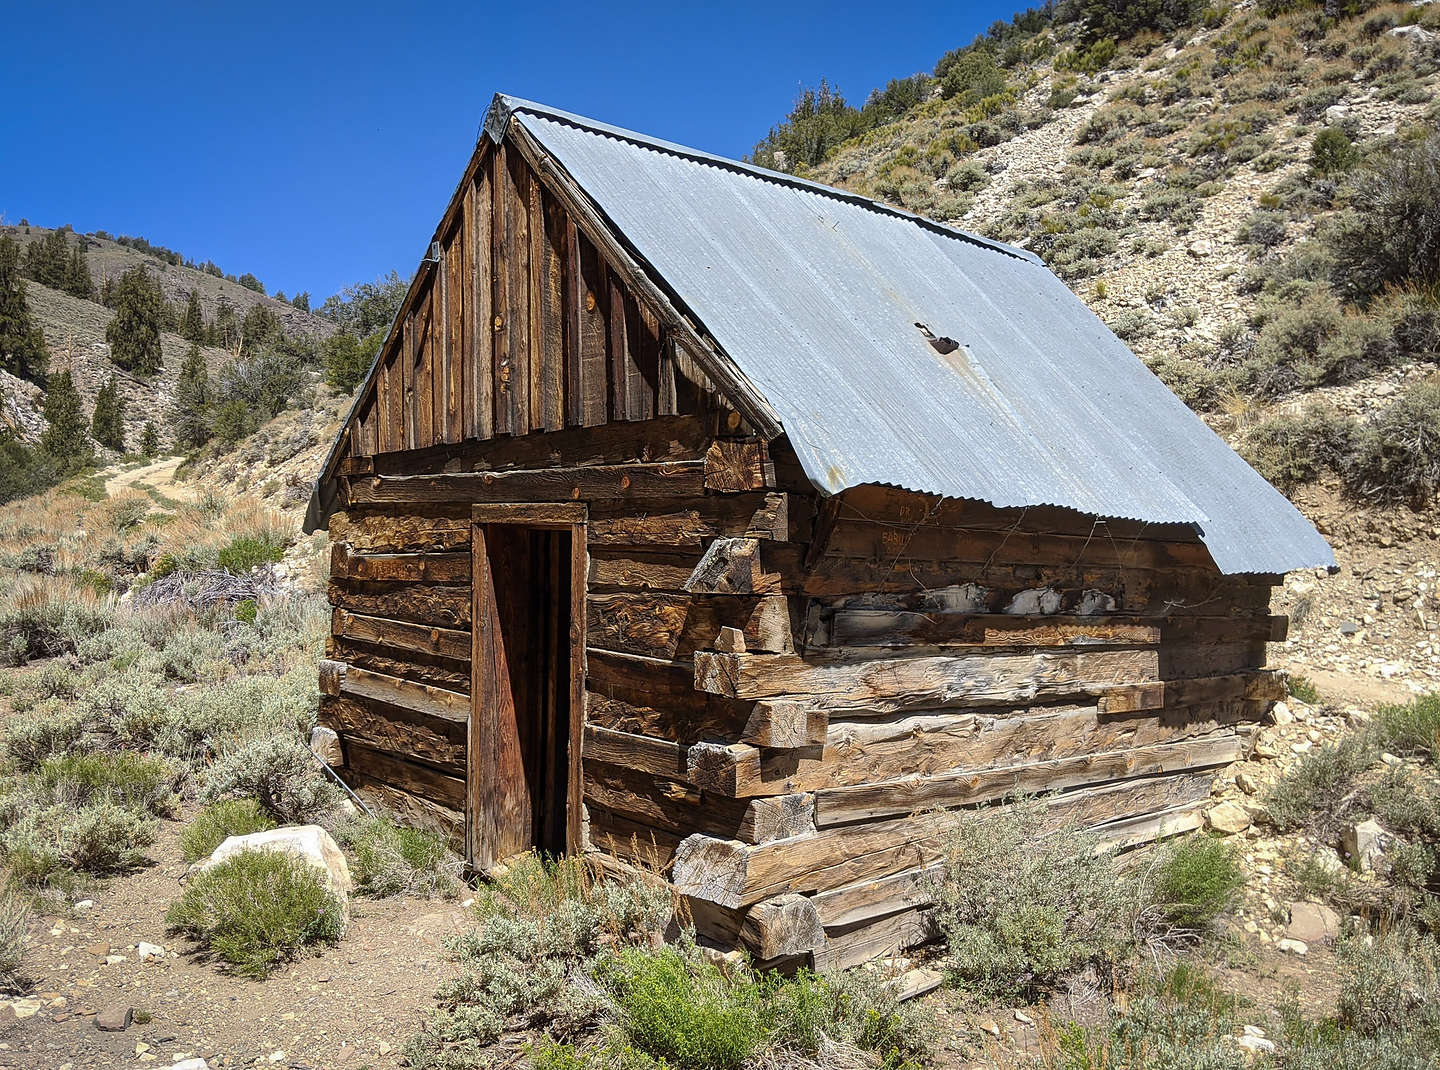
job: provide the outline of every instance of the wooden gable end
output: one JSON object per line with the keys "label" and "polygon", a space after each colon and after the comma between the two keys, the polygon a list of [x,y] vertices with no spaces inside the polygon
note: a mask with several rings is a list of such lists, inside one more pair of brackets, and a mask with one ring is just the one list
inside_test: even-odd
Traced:
{"label": "wooden gable end", "polygon": [[440,445],[674,415],[696,414],[722,407],[718,390],[677,341],[673,313],[636,291],[621,268],[616,267],[514,145],[482,139],[351,417],[341,455],[359,458]]}

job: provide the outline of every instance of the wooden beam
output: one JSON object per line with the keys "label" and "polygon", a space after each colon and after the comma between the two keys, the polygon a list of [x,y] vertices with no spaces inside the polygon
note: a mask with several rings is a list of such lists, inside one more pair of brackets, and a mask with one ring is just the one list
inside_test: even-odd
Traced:
{"label": "wooden beam", "polygon": [[706,454],[705,485],[708,490],[724,493],[735,493],[775,487],[775,468],[769,459],[766,444],[760,440],[717,439]]}
{"label": "wooden beam", "polygon": [[468,662],[471,656],[471,632],[416,624],[356,613],[337,607],[332,613],[332,634],[354,640],[433,656],[444,657]]}
{"label": "wooden beam", "polygon": [[849,663],[817,663],[795,655],[695,653],[695,684],[699,689],[736,698],[761,699],[797,693],[823,695],[832,707],[848,704],[877,711],[949,706],[1003,705],[1027,702],[1036,698],[1102,694],[1120,685],[1153,681],[1158,671],[1158,654],[1153,650],[936,656],[874,660]]}
{"label": "wooden beam", "polygon": [[1268,670],[1256,671],[1200,678],[1166,680],[1146,685],[1112,689],[1101,698],[1101,711],[1107,713],[1118,713],[1169,706],[1190,705],[1236,699],[1259,701],[1277,701],[1284,698],[1287,692],[1285,683],[1278,673]]}
{"label": "wooden beam", "polygon": [[466,553],[417,553],[365,554],[353,553],[347,543],[338,542],[332,545],[331,560],[331,577],[356,581],[388,581],[414,583],[469,583],[471,570],[470,554]]}
{"label": "wooden beam", "polygon": [[655,464],[605,465],[564,468],[403,476],[380,476],[350,482],[351,502],[357,504],[398,504],[430,502],[533,500],[563,501],[576,499],[666,497],[703,493],[703,462],[679,462]]}
{"label": "wooden beam", "polygon": [[843,608],[824,615],[807,638],[809,645],[843,647],[889,647],[912,648],[919,646],[1040,647],[1098,647],[1156,645],[1162,640],[1160,622],[1102,617],[1021,616],[1015,615],[901,611],[867,608]]}
{"label": "wooden beam", "polygon": [[338,689],[338,696],[366,699],[430,716],[463,723],[468,720],[471,703],[469,695],[348,666],[341,677]]}

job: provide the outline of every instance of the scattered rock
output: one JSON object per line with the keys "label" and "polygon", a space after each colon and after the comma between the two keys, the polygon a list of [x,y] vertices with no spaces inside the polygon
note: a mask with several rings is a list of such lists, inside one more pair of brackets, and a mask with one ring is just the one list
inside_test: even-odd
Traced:
{"label": "scattered rock", "polygon": [[1361,625],[1354,621],[1345,620],[1341,622],[1338,627],[1339,633],[1343,636],[1347,637],[1356,635],[1360,631]]}
{"label": "scattered rock", "polygon": [[228,837],[200,867],[205,870],[245,850],[268,850],[281,851],[316,867],[321,873],[330,889],[344,902],[352,889],[353,885],[344,855],[329,833],[318,825],[284,827],[245,835]]}
{"label": "scattered rock", "polygon": [[1236,773],[1235,780],[1236,786],[1247,795],[1255,795],[1261,791],[1261,784],[1253,773],[1247,770],[1242,770]]}
{"label": "scattered rock", "polygon": [[1278,950],[1294,954],[1298,956],[1305,956],[1308,952],[1308,946],[1305,942],[1287,937],[1288,938],[1282,938],[1275,943]]}
{"label": "scattered rock", "polygon": [[1347,825],[1341,832],[1341,847],[1343,852],[1363,872],[1371,872],[1393,843],[1393,839],[1375,819],[1368,819],[1364,821]]}
{"label": "scattered rock", "polygon": [[1394,27],[1387,31],[1388,35],[1404,41],[1418,47],[1427,46],[1434,42],[1437,35],[1421,26],[1413,24],[1408,24]]}
{"label": "scattered rock", "polygon": [[210,1070],[208,1062],[205,1059],[196,1057],[197,1058],[189,1058],[179,1062],[174,1063],[168,1070]]}
{"label": "scattered rock", "polygon": [[78,913],[84,913],[93,910],[95,905],[93,900],[87,899],[73,903],[73,909]]}
{"label": "scattered rock", "polygon": [[1035,1020],[1022,1010],[1016,1010],[1013,1016],[1016,1021],[1026,1025],[1033,1025]]}
{"label": "scattered rock", "polygon": [[1265,1037],[1248,1034],[1234,1039],[1235,1043],[1244,1050],[1256,1054],[1276,1052],[1276,1044]]}
{"label": "scattered rock", "polygon": [[976,1023],[978,1028],[982,1031],[992,1036],[999,1037],[1001,1034],[1001,1029],[997,1022],[992,1018],[987,1017],[980,1020]]}
{"label": "scattered rock", "polygon": [[110,954],[111,948],[109,944],[101,942],[87,946],[85,950],[88,954],[97,958],[104,958]]}
{"label": "scattered rock", "polygon": [[1272,706],[1269,712],[1269,717],[1272,723],[1278,726],[1288,725],[1294,721],[1295,717],[1287,703],[1278,700]]}
{"label": "scattered rock", "polygon": [[136,948],[137,957],[143,963],[151,961],[163,961],[166,957],[166,950],[161,946],[141,941]]}
{"label": "scattered rock", "polygon": [[1245,831],[1251,824],[1250,814],[1241,806],[1233,802],[1226,801],[1209,808],[1205,813],[1206,825],[1213,830],[1226,834],[1233,834]]}
{"label": "scattered rock", "polygon": [[1290,902],[1288,906],[1288,922],[1285,934],[1291,939],[1309,944],[1337,938],[1339,932],[1341,919],[1337,912],[1322,904],[1310,902]]}
{"label": "scattered rock", "polygon": [[133,1008],[124,1004],[112,1004],[101,1009],[95,1016],[94,1020],[96,1028],[102,1031],[115,1032],[125,1031],[131,1024],[133,1019]]}

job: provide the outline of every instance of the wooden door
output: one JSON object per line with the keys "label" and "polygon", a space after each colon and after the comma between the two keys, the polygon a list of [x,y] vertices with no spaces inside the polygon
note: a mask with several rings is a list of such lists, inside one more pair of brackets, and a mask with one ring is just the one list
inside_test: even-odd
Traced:
{"label": "wooden door", "polygon": [[477,505],[472,509],[473,585],[472,711],[467,764],[467,837],[471,863],[481,871],[532,847],[553,855],[580,849],[580,749],[583,718],[586,554],[584,505]]}

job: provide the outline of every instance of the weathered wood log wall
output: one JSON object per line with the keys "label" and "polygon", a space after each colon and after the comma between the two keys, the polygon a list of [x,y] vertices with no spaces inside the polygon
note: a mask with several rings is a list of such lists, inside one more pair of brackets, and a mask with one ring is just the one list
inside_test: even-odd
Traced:
{"label": "weathered wood log wall", "polygon": [[1058,509],[1003,510],[872,486],[823,500],[811,489],[783,436],[768,442],[676,343],[693,330],[584,225],[584,205],[568,203],[511,144],[477,150],[349,425],[335,469],[331,600],[335,607],[321,719],[340,733],[348,778],[360,793],[464,844],[471,668],[471,505],[569,501],[585,505],[587,565],[582,781],[587,849],[664,870],[689,901],[703,935],[748,947],[763,959],[845,966],[928,938],[925,886],[948,833],[968,808],[1021,792],[1047,792],[1055,818],[1098,826],[1107,841],[1130,844],[1195,825],[1216,768],[1233,759],[1280,683],[1264,669],[1266,643],[1284,637],[1284,619],[1269,616],[1271,576],[1221,577],[1192,530],[1090,520]]}
{"label": "weathered wood log wall", "polygon": [[[646,657],[676,660],[693,648],[692,692],[683,669],[646,662],[642,693],[633,672],[592,679],[585,773],[595,847],[663,868],[691,901],[699,928],[717,940],[742,942],[763,958],[801,957],[820,965],[848,965],[928,938],[924,887],[947,834],[966,808],[1022,793],[1048,793],[1057,821],[1074,818],[1121,845],[1195,827],[1217,768],[1234,759],[1280,683],[1264,670],[1266,642],[1284,638],[1285,621],[1269,615],[1270,576],[1222,577],[1192,531],[1090,521],[1057,510],[1001,511],[883,488],[860,488],[817,506],[809,527],[782,540],[715,539],[689,576],[656,574],[643,625],[612,630],[611,646],[650,642]],[[666,581],[686,591],[714,579],[718,586],[680,606],[658,598]],[[805,497],[782,462],[778,490],[792,503]]]}

